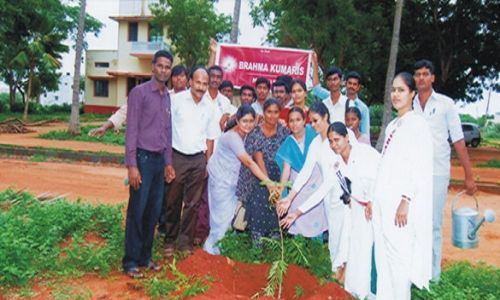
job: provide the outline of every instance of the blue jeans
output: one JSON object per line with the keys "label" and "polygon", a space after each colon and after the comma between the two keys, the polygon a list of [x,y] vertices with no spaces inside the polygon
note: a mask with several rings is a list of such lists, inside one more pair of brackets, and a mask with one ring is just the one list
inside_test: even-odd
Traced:
{"label": "blue jeans", "polygon": [[127,211],[127,215],[125,233],[125,255],[122,260],[124,272],[140,266],[146,266],[151,260],[153,240],[155,227],[158,221],[162,204],[164,185],[164,170],[165,166],[163,153],[157,153],[139,149],[137,151],[137,166],[139,170],[142,182],[138,190],[129,189],[130,195]]}
{"label": "blue jeans", "polygon": [[446,201],[448,192],[448,188],[450,177],[448,176],[433,176],[433,229],[432,270],[432,277],[434,280],[438,280],[440,276],[441,270],[442,248],[442,232],[443,214],[444,208]]}

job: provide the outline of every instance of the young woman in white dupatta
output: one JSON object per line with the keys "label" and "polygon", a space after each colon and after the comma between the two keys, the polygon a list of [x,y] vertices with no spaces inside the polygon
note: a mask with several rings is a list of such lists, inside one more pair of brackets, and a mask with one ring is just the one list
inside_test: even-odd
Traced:
{"label": "young woman in white dupatta", "polygon": [[393,107],[398,111],[398,117],[390,122],[385,132],[385,139],[374,192],[373,213],[373,222],[375,242],[375,255],[377,270],[377,299],[389,300],[393,299],[402,300],[411,298],[411,283],[415,284],[418,288],[427,287],[432,274],[432,174],[433,168],[432,164],[433,154],[431,133],[427,124],[423,117],[412,111],[412,101],[415,94],[415,83],[411,74],[404,72],[395,77],[392,84],[391,99]]}
{"label": "young woman in white dupatta", "polygon": [[[278,212],[281,216],[286,214],[293,200],[312,175],[315,164],[319,167],[323,179],[321,184],[308,200],[307,200],[280,222],[280,225],[285,228],[289,228],[298,217],[318,205],[324,205],[327,219],[329,236],[328,244],[332,266],[332,270],[335,274],[336,278],[340,279],[343,275],[343,270],[347,257],[348,218],[350,214],[348,206],[343,203],[340,198],[343,192],[338,181],[334,170],[338,170],[340,165],[339,160],[339,156],[334,153],[330,147],[327,137],[327,132],[329,125],[329,115],[327,107],[321,102],[316,102],[309,108],[309,115],[312,126],[318,134],[311,144],[303,167],[297,176],[289,195],[281,201],[278,207]],[[320,202],[324,199],[323,203]]]}
{"label": "young woman in white dupatta", "polygon": [[345,275],[345,289],[360,299],[364,299],[369,296],[370,292],[372,257],[373,235],[371,220],[371,202],[373,198],[373,188],[376,178],[377,170],[380,158],[380,154],[375,149],[368,145],[358,142],[353,132],[347,130],[346,125],[340,122],[335,122],[328,128],[328,137],[332,150],[342,158],[341,163],[341,176],[339,172],[339,178],[342,183],[346,182],[347,177],[351,183],[350,190],[351,223],[350,227],[349,246]]}
{"label": "young woman in white dupatta", "polygon": [[204,244],[203,249],[210,254],[218,255],[220,253],[217,243],[225,234],[230,229],[237,202],[237,198],[235,194],[237,182],[241,164],[245,165],[259,180],[270,181],[267,175],[259,168],[250,155],[246,152],[243,141],[246,136],[255,126],[255,120],[256,114],[252,107],[248,105],[241,105],[236,113],[236,121],[232,128],[228,129],[220,138],[218,142],[218,146],[208,163],[208,190],[210,214],[210,230],[209,235]]}

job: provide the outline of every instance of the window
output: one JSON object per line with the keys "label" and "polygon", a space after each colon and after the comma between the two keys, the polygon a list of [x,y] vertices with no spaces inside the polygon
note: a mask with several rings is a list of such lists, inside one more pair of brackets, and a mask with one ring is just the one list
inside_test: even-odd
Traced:
{"label": "window", "polygon": [[159,26],[149,23],[148,30],[148,41],[151,42],[162,42],[163,40],[163,27]]}
{"label": "window", "polygon": [[134,87],[143,83],[149,80],[150,79],[144,78],[140,78],[128,77],[127,80],[127,87],[126,96],[128,96],[130,92]]}
{"label": "window", "polygon": [[94,83],[94,96],[97,97],[108,97],[109,93],[109,87],[108,89],[109,81],[107,80],[95,80]]}
{"label": "window", "polygon": [[136,22],[130,22],[128,25],[128,41],[138,41],[138,23]]}
{"label": "window", "polygon": [[467,131],[473,131],[473,127],[470,125],[466,125],[462,124],[462,129],[464,132]]}
{"label": "window", "polygon": [[98,68],[109,68],[109,63],[107,62],[95,62],[95,67]]}

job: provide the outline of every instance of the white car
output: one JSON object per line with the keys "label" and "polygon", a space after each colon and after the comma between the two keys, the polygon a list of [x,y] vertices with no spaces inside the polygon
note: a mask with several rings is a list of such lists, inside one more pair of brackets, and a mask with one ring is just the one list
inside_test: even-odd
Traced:
{"label": "white car", "polygon": [[462,129],[463,131],[465,144],[468,146],[476,147],[480,144],[481,138],[479,126],[473,123],[462,123]]}

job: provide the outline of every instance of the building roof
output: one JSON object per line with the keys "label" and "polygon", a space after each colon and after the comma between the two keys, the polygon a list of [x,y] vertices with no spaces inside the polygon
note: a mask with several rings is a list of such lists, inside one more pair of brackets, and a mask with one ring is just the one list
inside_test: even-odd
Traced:
{"label": "building roof", "polygon": [[149,21],[153,20],[154,16],[110,16],[110,19],[117,21],[117,22],[122,21],[133,21],[137,22],[142,21]]}

